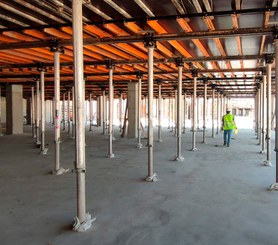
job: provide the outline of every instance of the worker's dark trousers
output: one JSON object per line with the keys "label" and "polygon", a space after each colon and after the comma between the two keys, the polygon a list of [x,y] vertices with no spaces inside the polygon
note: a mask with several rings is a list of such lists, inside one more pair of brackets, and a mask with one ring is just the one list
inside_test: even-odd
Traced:
{"label": "worker's dark trousers", "polygon": [[225,145],[229,146],[231,142],[231,138],[233,131],[234,130],[224,130],[224,145]]}

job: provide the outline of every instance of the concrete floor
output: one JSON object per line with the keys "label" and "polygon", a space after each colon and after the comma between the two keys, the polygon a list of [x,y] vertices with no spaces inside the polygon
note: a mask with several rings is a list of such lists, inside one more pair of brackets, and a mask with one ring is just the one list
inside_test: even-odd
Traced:
{"label": "concrete floor", "polygon": [[[101,135],[101,129],[93,128],[94,132],[87,132],[86,160],[87,164],[87,211],[97,219],[91,230],[84,233],[71,232],[73,218],[76,214],[75,174],[71,173],[59,176],[49,174],[53,167],[53,130],[49,129],[47,135],[49,146],[49,154],[44,156],[39,154],[39,149],[35,148],[29,127],[25,127],[25,134],[18,136],[0,136],[0,192],[1,198],[0,233],[1,245],[42,245],[117,245],[228,245],[277,245],[278,211],[277,213],[278,192],[270,192],[266,189],[275,180],[275,167],[266,167],[262,166],[265,155],[259,154],[260,148],[252,130],[241,130],[229,148],[215,145],[222,145],[222,134],[213,139],[208,137],[208,145],[198,143],[198,151],[191,153],[191,135],[189,131],[183,137],[183,154],[185,161],[181,163],[173,161],[175,154],[176,138],[165,127],[162,143],[156,143],[154,149],[155,170],[160,180],[155,183],[143,182],[147,172],[147,149],[136,149],[136,139],[119,139],[118,127],[116,128],[115,159],[107,159],[107,136]],[[62,133],[62,167],[73,169],[74,151],[74,142],[67,133]],[[198,133],[198,142],[201,142],[201,133]]]}

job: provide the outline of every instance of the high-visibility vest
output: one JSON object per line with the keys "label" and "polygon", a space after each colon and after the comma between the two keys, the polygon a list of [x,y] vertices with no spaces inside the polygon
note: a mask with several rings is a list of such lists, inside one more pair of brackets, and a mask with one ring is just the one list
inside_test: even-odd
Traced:
{"label": "high-visibility vest", "polygon": [[234,116],[231,114],[227,114],[223,116],[223,130],[231,130],[236,128],[234,121]]}

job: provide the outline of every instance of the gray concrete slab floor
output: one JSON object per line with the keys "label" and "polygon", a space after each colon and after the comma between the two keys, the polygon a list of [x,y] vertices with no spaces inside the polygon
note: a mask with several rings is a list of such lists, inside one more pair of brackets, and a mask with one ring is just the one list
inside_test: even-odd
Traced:
{"label": "gray concrete slab floor", "polygon": [[[188,129],[182,136],[183,162],[174,161],[176,150],[176,137],[167,129],[163,128],[163,143],[154,142],[154,169],[160,179],[157,183],[149,183],[144,181],[147,171],[147,148],[137,149],[135,139],[120,138],[118,128],[115,128],[114,159],[107,158],[108,136],[101,135],[101,128],[93,128],[93,132],[86,132],[86,161],[87,165],[86,182],[87,210],[92,216],[97,218],[91,229],[84,233],[76,233],[71,230],[73,219],[76,214],[76,197],[75,174],[71,172],[60,176],[50,174],[54,166],[54,136],[52,126],[48,126],[46,137],[49,149],[48,155],[40,155],[31,136],[29,127],[25,126],[23,135],[0,137],[0,193],[1,197],[0,208],[0,245],[39,245],[43,244],[54,245],[188,245],[278,245],[278,214],[277,209],[278,193],[266,190],[275,181],[275,167],[263,167],[263,161],[266,156],[261,154],[253,130],[241,130],[229,148],[222,146],[222,134],[213,139],[208,136],[208,144],[201,144],[202,133],[197,133],[197,151],[191,152],[191,134]],[[67,133],[62,132],[61,159],[61,167],[73,169],[74,157],[74,142]],[[272,150],[272,162],[275,166],[275,156]],[[147,145],[144,138],[142,144]]]}

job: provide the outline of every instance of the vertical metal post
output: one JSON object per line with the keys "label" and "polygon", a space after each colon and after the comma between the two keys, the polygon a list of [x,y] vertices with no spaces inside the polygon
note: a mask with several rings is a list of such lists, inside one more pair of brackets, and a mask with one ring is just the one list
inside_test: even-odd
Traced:
{"label": "vertical metal post", "polygon": [[106,122],[106,100],[105,89],[103,89],[102,94],[103,92],[102,101],[103,106],[102,109],[103,109],[102,111],[102,115],[103,123],[102,121],[103,129],[103,133],[101,134],[105,135],[106,131],[106,124],[105,126]]}
{"label": "vertical metal post", "polygon": [[181,133],[185,134],[186,127],[187,113],[187,105],[186,96],[186,92],[184,89],[184,117],[183,128],[183,132]]}
{"label": "vertical metal post", "polygon": [[109,71],[109,126],[108,131],[109,139],[108,154],[108,158],[112,158],[114,157],[113,150],[113,112],[114,96],[113,79],[113,66],[110,60],[108,66],[107,64]]}
{"label": "vertical metal post", "polygon": [[177,148],[176,161],[178,161],[180,162],[184,160],[184,157],[182,156],[181,149],[181,132],[182,110],[182,73],[184,62],[183,64],[182,58],[178,58],[176,61],[176,64],[178,68],[178,82],[177,101],[177,126],[176,124],[177,130]]}
{"label": "vertical metal post", "polygon": [[68,129],[68,133],[70,133],[71,128],[70,123],[71,125],[70,116],[70,90],[68,90],[68,98],[67,111],[67,115]]}
{"label": "vertical metal post", "polygon": [[192,136],[192,149],[190,150],[194,151],[197,150],[196,143],[196,120],[197,108],[196,104],[197,88],[197,76],[198,72],[196,68],[195,70],[192,70],[193,82],[193,105],[192,103],[193,109],[193,119]]}
{"label": "vertical metal post", "polygon": [[34,86],[32,86],[31,89],[31,96],[32,100],[31,98],[32,103],[31,104],[32,108],[31,110],[32,114],[31,112],[32,118],[32,137],[35,138],[36,138],[36,132],[35,125],[36,121],[35,116],[35,99],[34,90]]}
{"label": "vertical metal post", "polygon": [[93,119],[93,106],[92,101],[93,103],[92,98],[92,94],[90,91],[89,96],[89,123],[90,123],[89,127],[89,131],[92,131],[92,126],[93,122],[92,117]]}
{"label": "vertical metal post", "polygon": [[75,222],[73,227],[74,231],[83,232],[90,228],[93,221],[90,214],[86,212],[85,178],[86,165],[85,160],[85,137],[84,116],[85,86],[83,76],[83,41],[82,34],[83,30],[82,19],[82,0],[72,0],[73,30],[74,71],[74,82],[75,92],[73,97],[75,97],[76,128],[76,150],[76,159],[75,164],[77,179],[77,217],[75,217]]}
{"label": "vertical metal post", "polygon": [[145,47],[147,48],[148,52],[148,174],[145,180],[149,182],[155,182],[157,179],[157,175],[154,171],[153,162],[153,102],[153,56],[155,45],[155,43],[151,34],[146,34],[145,37]]}
{"label": "vertical metal post", "polygon": [[267,158],[265,162],[264,160],[264,165],[267,166],[272,166],[271,161],[271,140],[270,142],[271,136],[271,67],[273,60],[273,56],[271,55],[267,55],[266,58],[267,79],[267,132],[266,136],[267,144]]}
{"label": "vertical metal post", "polygon": [[66,107],[65,98],[65,93],[63,93],[63,120],[62,118],[63,127],[62,129],[64,132],[65,128],[65,116],[66,112],[65,107]]}
{"label": "vertical metal post", "polygon": [[40,102],[39,104],[40,100],[40,90],[39,88],[40,86],[38,78],[36,81],[36,143],[37,147],[40,147],[41,142],[40,139]]}
{"label": "vertical metal post", "polygon": [[137,75],[138,81],[138,99],[137,103],[138,111],[137,109],[138,114],[138,118],[137,133],[138,131],[137,140],[137,148],[142,148],[141,137],[141,106],[142,90],[142,76],[139,72]]}
{"label": "vertical metal post", "polygon": [[197,130],[200,130],[200,102],[199,93],[197,93]]}
{"label": "vertical metal post", "polygon": [[203,139],[202,143],[206,144],[207,143],[206,140],[206,118],[207,114],[206,116],[207,104],[207,79],[204,79],[204,90],[203,105]]}
{"label": "vertical metal post", "polygon": [[171,125],[171,94],[169,94],[168,105],[168,129],[170,129]]}
{"label": "vertical metal post", "polygon": [[177,109],[177,102],[178,104],[177,99],[178,101],[177,96],[177,85],[175,85],[175,97],[173,99],[173,120],[174,124],[173,122],[174,130],[174,135],[177,136],[177,112],[178,114]]}
{"label": "vertical metal post", "polygon": [[265,153],[265,149],[266,133],[266,71],[264,68],[263,73],[263,77],[261,91],[260,97],[261,105],[261,113],[260,117],[261,123],[261,135],[259,138],[260,141],[262,141],[258,143],[260,144],[261,142],[262,148],[262,149],[260,153],[264,154]]}
{"label": "vertical metal post", "polygon": [[1,86],[0,88],[0,136],[4,135],[2,133],[2,103],[1,90]]}
{"label": "vertical metal post", "polygon": [[270,190],[278,190],[278,74],[278,37],[276,32],[275,39],[275,150],[276,168],[276,174],[275,183],[270,186]]}
{"label": "vertical metal post", "polygon": [[[262,101],[263,85],[262,87],[260,83],[258,84],[257,101],[257,128],[257,139],[259,140],[258,144],[261,145],[262,143],[262,126],[261,122],[262,116]],[[264,153],[263,151],[260,153]]]}
{"label": "vertical metal post", "polygon": [[75,86],[73,86],[72,89],[72,131],[71,131],[72,133],[71,138],[74,139],[75,139],[76,127],[76,116],[75,114],[76,110],[76,106],[75,99],[76,101],[75,92]]}
{"label": "vertical metal post", "polygon": [[161,91],[162,81],[160,80],[157,81],[158,85],[158,102],[157,100],[158,106],[158,142],[162,142],[162,133],[161,118],[162,110],[161,106],[162,100]]}
{"label": "vertical metal post", "polygon": [[119,105],[119,124],[120,132],[122,132],[122,92],[120,92]]}
{"label": "vertical metal post", "polygon": [[215,108],[215,86],[216,85],[212,84],[212,138],[216,137],[215,136],[215,129],[214,122],[214,118],[215,110],[214,112]]}
{"label": "vertical metal post", "polygon": [[220,93],[217,93],[217,123],[216,134],[219,134],[220,128]]}
{"label": "vertical metal post", "polygon": [[40,100],[41,114],[40,113],[41,119],[41,144],[40,148],[41,150],[41,154],[45,155],[45,153],[46,155],[48,150],[49,149],[45,148],[45,84],[44,79],[45,71],[43,67],[42,70],[40,72],[40,79],[41,91],[40,96],[41,96]]}

